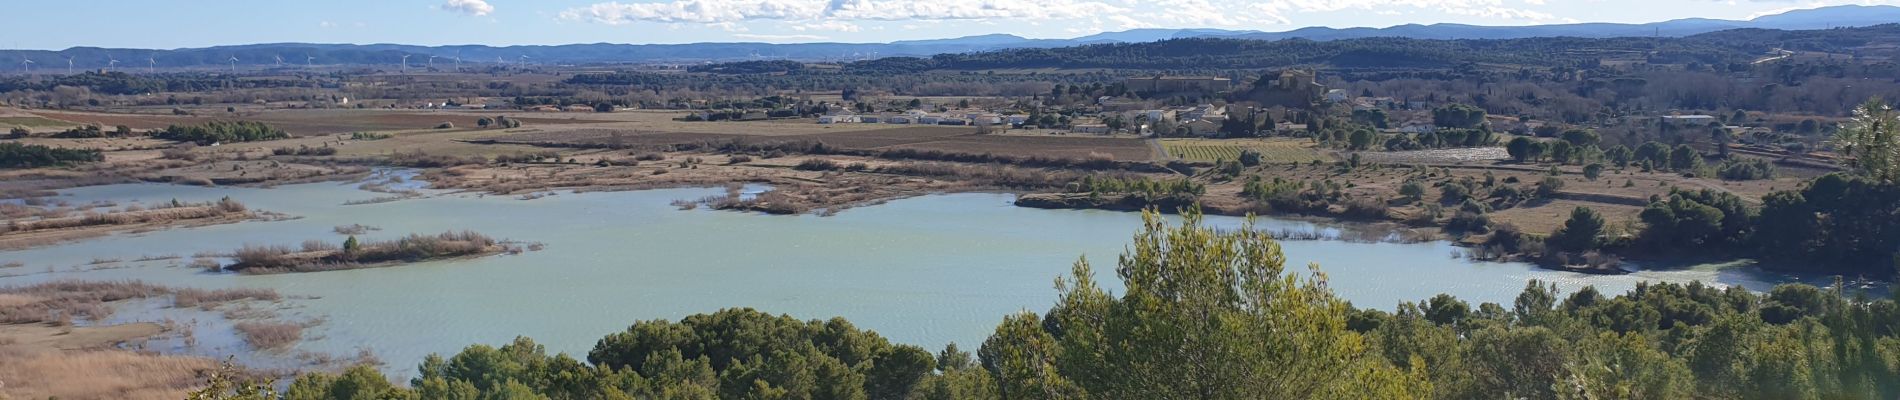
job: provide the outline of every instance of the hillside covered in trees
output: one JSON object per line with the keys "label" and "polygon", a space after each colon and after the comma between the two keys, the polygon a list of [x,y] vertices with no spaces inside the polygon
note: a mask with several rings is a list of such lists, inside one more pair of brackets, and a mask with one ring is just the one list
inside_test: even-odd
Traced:
{"label": "hillside covered in trees", "polygon": [[847,63],[846,71],[909,73],[931,70],[975,70],[1009,68],[1100,68],[1154,70],[1176,70],[1205,68],[1250,69],[1313,65],[1341,68],[1445,68],[1471,63],[1558,67],[1587,66],[1605,58],[1634,54],[1653,63],[1676,63],[1695,62],[1718,65],[1750,61],[1774,49],[1848,54],[1855,48],[1900,37],[1900,23],[1872,27],[1805,31],[1746,29],[1716,32],[1680,38],[1631,37],[1600,38],[1551,37],[1491,40],[1444,40],[1393,38],[1369,38],[1326,41],[1295,39],[1272,41],[1208,38],[1191,38],[1142,43],[1121,43],[1052,48],[1013,49],[961,54],[941,54],[927,58],[901,57]]}

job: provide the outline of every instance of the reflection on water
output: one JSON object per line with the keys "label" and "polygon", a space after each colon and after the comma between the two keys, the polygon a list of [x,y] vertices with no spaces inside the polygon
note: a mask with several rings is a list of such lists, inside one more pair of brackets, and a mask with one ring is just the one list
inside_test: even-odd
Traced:
{"label": "reflection on water", "polygon": [[[109,237],[0,255],[0,262],[19,261],[29,266],[1,272],[0,286],[60,279],[134,279],[174,286],[272,288],[285,295],[296,319],[321,319],[297,350],[349,355],[367,346],[395,372],[409,372],[428,352],[451,353],[474,343],[500,344],[518,335],[529,336],[557,351],[584,353],[598,338],[640,320],[669,319],[731,307],[748,307],[805,318],[842,317],[900,342],[936,348],[953,341],[969,347],[983,340],[1005,313],[1044,310],[1056,299],[1052,281],[1085,254],[1109,289],[1118,289],[1111,265],[1140,223],[1136,213],[1018,208],[1004,194],[952,194],[905,199],[830,216],[773,216],[713,211],[681,211],[667,203],[721,193],[724,189],[686,189],[567,194],[523,201],[513,197],[429,192],[431,197],[373,204],[341,205],[384,195],[359,189],[357,183],[315,183],[264,189],[137,184],[71,189],[67,201],[205,201],[230,196],[253,208],[303,217],[293,220],[222,225]],[[1460,250],[1444,242],[1408,244],[1292,241],[1283,243],[1292,270],[1318,262],[1330,278],[1329,286],[1359,306],[1384,308],[1446,292],[1474,302],[1509,303],[1531,278],[1552,281],[1568,292],[1588,284],[1614,294],[1645,280],[1681,282],[1700,280],[1760,290],[1789,277],[1762,274],[1750,268],[1672,268],[1612,277],[1537,269],[1526,264],[1474,262],[1453,257]],[[365,240],[467,228],[499,238],[546,243],[546,250],[515,255],[428,263],[389,268],[261,276],[204,273],[161,260],[112,269],[75,268],[97,257],[133,260],[145,256],[229,251],[243,244],[297,244],[307,239],[344,240],[332,227],[353,224],[379,226]],[[1263,229],[1317,230],[1306,223],[1261,219]],[[1237,228],[1239,218],[1210,217],[1209,223]],[[137,320],[142,313],[129,311],[119,320]]]}

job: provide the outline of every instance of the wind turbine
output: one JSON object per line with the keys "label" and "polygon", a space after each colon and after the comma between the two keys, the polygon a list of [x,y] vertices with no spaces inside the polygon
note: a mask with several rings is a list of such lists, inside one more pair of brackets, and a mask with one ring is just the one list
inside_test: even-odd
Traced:
{"label": "wind turbine", "polygon": [[281,67],[283,63],[283,58],[279,55],[273,55],[275,61],[277,66]]}
{"label": "wind turbine", "polygon": [[526,62],[530,59],[530,57],[526,55],[520,55],[520,65],[525,66]]}
{"label": "wind turbine", "polygon": [[306,55],[306,68],[312,68],[314,57],[307,54]]}
{"label": "wind turbine", "polygon": [[457,50],[453,59],[455,64],[455,68],[457,72],[460,72],[460,50]]}
{"label": "wind turbine", "polygon": [[73,73],[74,57],[72,56],[68,56],[68,75],[74,74]]}
{"label": "wind turbine", "polygon": [[405,54],[401,56],[401,62],[402,64],[401,69],[403,73],[406,73],[407,64],[406,63],[407,59],[412,55]]}
{"label": "wind turbine", "polygon": [[155,56],[148,56],[148,74],[155,74],[155,67],[156,63]]}
{"label": "wind turbine", "polygon": [[31,65],[36,63],[30,59],[22,57],[22,63],[23,69],[27,74],[31,74]]}
{"label": "wind turbine", "polygon": [[434,69],[433,64],[433,60],[437,58],[437,56],[430,55],[428,59],[428,67],[431,71],[432,70]]}
{"label": "wind turbine", "polygon": [[110,72],[111,70],[119,61],[117,60],[109,54],[107,54],[108,60],[108,65],[106,69],[107,72]]}
{"label": "wind turbine", "polygon": [[232,73],[235,74],[236,70],[235,63],[239,61],[234,55],[229,58],[228,62],[229,61]]}

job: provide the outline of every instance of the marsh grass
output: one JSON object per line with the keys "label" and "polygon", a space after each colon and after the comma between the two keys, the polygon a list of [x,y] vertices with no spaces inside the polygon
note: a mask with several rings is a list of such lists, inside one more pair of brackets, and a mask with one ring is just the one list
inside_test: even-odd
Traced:
{"label": "marsh grass", "polygon": [[261,322],[241,322],[234,324],[234,328],[244,340],[254,348],[264,350],[282,350],[290,347],[302,339],[305,324],[275,321],[265,321]]}
{"label": "marsh grass", "polygon": [[412,262],[494,253],[505,251],[496,239],[471,231],[452,231],[433,235],[413,234],[393,240],[363,243],[353,249],[344,249],[340,245],[314,240],[305,242],[300,249],[279,245],[245,245],[233,253],[233,262],[220,269],[248,273],[305,272],[360,268],[368,264]]}

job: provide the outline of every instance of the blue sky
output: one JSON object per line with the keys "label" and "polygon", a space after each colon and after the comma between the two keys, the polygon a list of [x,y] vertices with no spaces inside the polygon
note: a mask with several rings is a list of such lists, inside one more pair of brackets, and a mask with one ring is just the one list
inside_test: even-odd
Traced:
{"label": "blue sky", "polygon": [[1005,33],[1035,38],[1065,38],[1135,28],[1214,28],[1277,31],[1309,26],[1346,27],[1448,22],[1487,25],[1516,25],[1576,22],[1647,22],[1690,17],[1740,19],[1792,9],[1844,4],[1897,4],[1900,0],[1161,0],[405,0],[1,0],[8,15],[0,47],[56,50],[74,46],[168,48],[275,42],[453,44],[674,43],[752,41],[775,42],[879,42]]}

